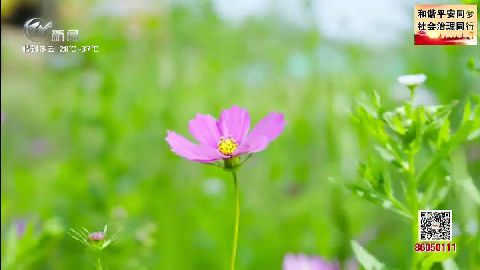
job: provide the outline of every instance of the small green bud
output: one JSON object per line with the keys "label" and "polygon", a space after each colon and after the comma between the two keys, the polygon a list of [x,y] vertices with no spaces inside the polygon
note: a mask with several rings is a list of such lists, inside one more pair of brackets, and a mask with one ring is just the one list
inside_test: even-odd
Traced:
{"label": "small green bud", "polygon": [[227,159],[224,159],[224,169],[228,171],[234,171],[240,164],[240,158],[237,156]]}

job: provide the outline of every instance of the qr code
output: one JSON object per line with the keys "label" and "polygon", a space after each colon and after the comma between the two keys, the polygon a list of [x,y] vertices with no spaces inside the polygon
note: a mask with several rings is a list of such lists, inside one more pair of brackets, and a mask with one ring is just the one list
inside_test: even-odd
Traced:
{"label": "qr code", "polygon": [[419,241],[452,241],[452,210],[419,210]]}

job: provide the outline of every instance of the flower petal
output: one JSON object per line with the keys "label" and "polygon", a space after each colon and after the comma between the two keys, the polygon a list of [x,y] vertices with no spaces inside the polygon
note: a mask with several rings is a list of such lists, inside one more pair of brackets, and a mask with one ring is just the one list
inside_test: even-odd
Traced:
{"label": "flower petal", "polygon": [[337,262],[331,263],[326,261],[322,258],[318,256],[307,256],[303,254],[288,254],[284,256],[283,266],[283,270],[296,270],[300,269],[323,270],[339,270],[340,268]]}
{"label": "flower petal", "polygon": [[224,110],[221,114],[220,119],[219,117],[218,125],[221,135],[225,137],[231,136],[236,142],[240,144],[245,138],[247,134],[250,127],[250,117],[248,111],[244,109],[237,106],[233,106],[232,108]]}
{"label": "flower petal", "polygon": [[408,86],[413,86],[421,84],[425,82],[427,78],[425,74],[414,74],[412,75],[407,75],[399,76],[397,79],[399,83]]}
{"label": "flower petal", "polygon": [[285,122],[283,114],[276,113],[272,112],[262,119],[255,127],[250,133],[247,137],[247,139],[252,141],[256,138],[260,138],[261,136],[265,136],[269,143],[278,137],[283,131],[285,124]]}
{"label": "flower petal", "polygon": [[262,151],[267,148],[269,142],[266,136],[259,136],[255,137],[247,137],[247,139],[238,147],[236,151],[233,155],[235,156],[244,154],[249,153],[254,153]]}
{"label": "flower petal", "polygon": [[172,131],[168,131],[167,134],[166,140],[170,146],[172,151],[178,155],[192,161],[202,162],[206,163],[225,158],[218,150],[212,147],[204,145],[198,145],[194,144],[188,140],[184,137]]}
{"label": "flower petal", "polygon": [[217,145],[220,139],[220,133],[218,128],[216,119],[210,115],[197,114],[196,117],[189,122],[189,131],[200,144],[207,145],[216,148]]}
{"label": "flower petal", "polygon": [[294,270],[299,269],[299,267],[297,261],[296,256],[292,254],[286,254],[283,261],[283,265],[282,269],[285,270]]}

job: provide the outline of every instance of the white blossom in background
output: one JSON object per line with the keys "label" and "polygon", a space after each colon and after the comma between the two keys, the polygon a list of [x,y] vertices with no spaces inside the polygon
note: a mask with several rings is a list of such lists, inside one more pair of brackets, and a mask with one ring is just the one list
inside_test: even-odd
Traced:
{"label": "white blossom in background", "polygon": [[412,75],[407,75],[399,76],[397,80],[398,80],[399,83],[408,87],[415,86],[417,86],[424,83],[426,81],[427,77],[425,74],[414,74]]}

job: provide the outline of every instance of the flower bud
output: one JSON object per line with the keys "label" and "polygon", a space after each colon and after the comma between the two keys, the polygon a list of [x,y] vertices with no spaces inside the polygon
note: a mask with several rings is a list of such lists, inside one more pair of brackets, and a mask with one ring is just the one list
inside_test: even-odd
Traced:
{"label": "flower bud", "polygon": [[227,159],[224,159],[224,169],[228,171],[232,171],[236,169],[240,164],[240,160],[238,156]]}
{"label": "flower bud", "polygon": [[100,241],[104,239],[105,237],[105,233],[103,232],[93,232],[89,234],[89,239],[92,241]]}

